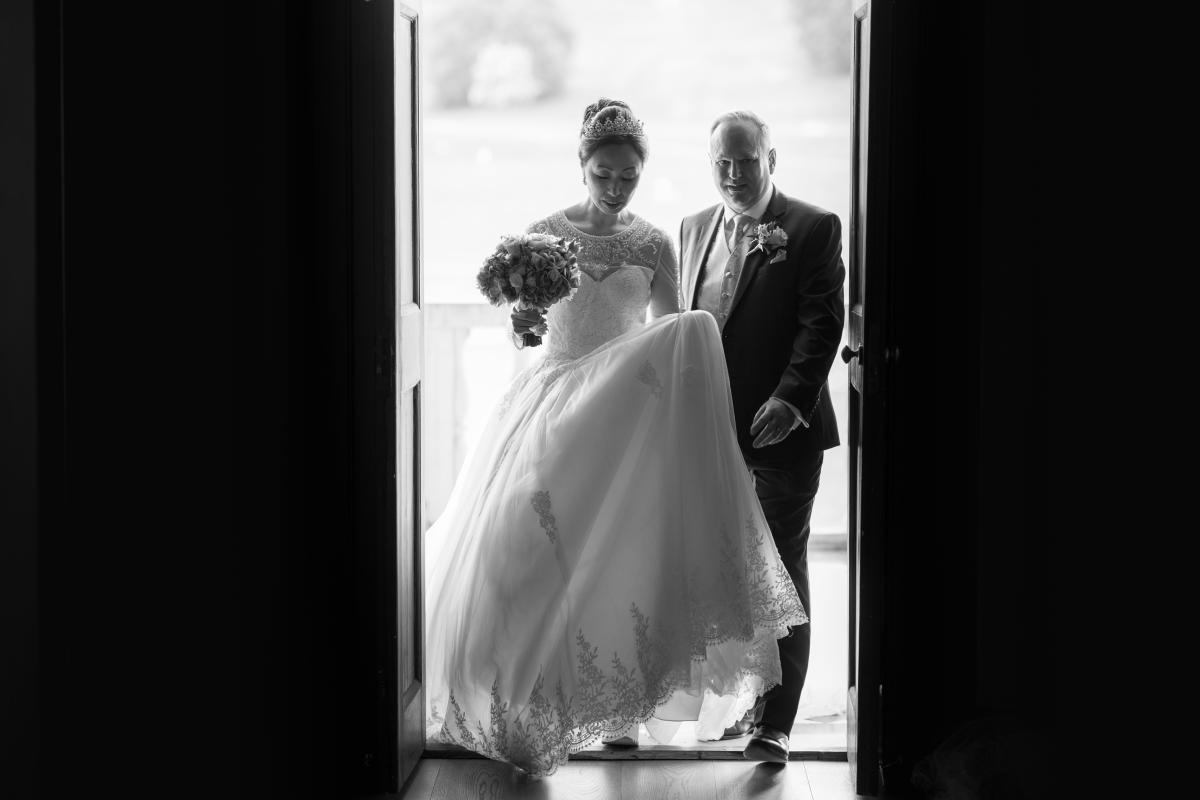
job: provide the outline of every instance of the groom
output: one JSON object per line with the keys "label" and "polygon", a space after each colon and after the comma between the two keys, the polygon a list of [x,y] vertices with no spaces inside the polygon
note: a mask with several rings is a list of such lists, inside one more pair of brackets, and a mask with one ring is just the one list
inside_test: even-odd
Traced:
{"label": "groom", "polygon": [[[772,186],[776,157],[767,125],[751,111],[732,111],[717,117],[710,130],[711,173],[722,202],[683,220],[680,235],[681,284],[684,307],[709,311],[720,326],[730,380],[738,439],[777,547],[808,614],[812,618],[807,561],[810,518],[825,450],[840,444],[827,378],[840,341],[844,319],[843,290],[845,271],[841,256],[841,223],[835,214],[785,195]],[[791,635],[779,641],[783,683],[769,691],[724,738],[754,733],[743,753],[746,758],[784,763],[788,758],[790,733],[808,668],[811,634],[808,624],[792,628]]]}

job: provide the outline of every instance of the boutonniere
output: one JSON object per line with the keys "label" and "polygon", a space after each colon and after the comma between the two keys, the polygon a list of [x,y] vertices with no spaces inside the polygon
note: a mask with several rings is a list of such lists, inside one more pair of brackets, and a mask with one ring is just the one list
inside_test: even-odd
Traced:
{"label": "boutonniere", "polygon": [[785,231],[781,229],[776,221],[757,225],[753,232],[756,244],[748,253],[765,252],[770,258],[768,263],[772,264],[784,260],[787,256],[786,246],[788,237]]}

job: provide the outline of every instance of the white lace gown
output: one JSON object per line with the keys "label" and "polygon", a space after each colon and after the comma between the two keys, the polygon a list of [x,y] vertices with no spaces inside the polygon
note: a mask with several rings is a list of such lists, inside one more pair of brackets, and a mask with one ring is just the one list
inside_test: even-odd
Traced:
{"label": "white lace gown", "polygon": [[[715,738],[781,677],[776,639],[808,619],[773,543],[735,437],[730,392],[718,327],[707,311],[678,313],[677,262],[669,236],[640,218],[614,237],[582,234],[559,211],[528,230],[581,240],[582,285],[574,298],[551,307],[543,359],[515,379],[460,473],[445,510],[427,532],[427,735],[515,765],[534,776],[550,774],[573,752],[651,719],[697,719],[701,738]],[[645,323],[648,303],[655,318]]]}

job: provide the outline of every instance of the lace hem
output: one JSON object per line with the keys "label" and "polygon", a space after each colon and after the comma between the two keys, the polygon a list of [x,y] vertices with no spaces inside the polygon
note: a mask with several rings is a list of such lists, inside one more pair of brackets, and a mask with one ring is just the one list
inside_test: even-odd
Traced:
{"label": "lace hem", "polygon": [[[460,745],[494,760],[510,763],[535,778],[552,775],[571,755],[647,721],[679,691],[697,689],[690,669],[680,668],[667,669],[656,660],[655,646],[649,637],[649,621],[633,604],[639,667],[627,668],[615,652],[608,674],[596,664],[599,649],[591,645],[581,631],[577,634],[579,693],[566,698],[560,679],[551,698],[545,695],[543,674],[539,674],[522,712],[510,718],[510,704],[502,698],[499,676],[492,683],[489,730],[477,719],[473,730],[467,715],[450,691],[448,719],[435,707],[431,709],[429,735],[432,741]],[[723,696],[745,692],[760,696],[780,684],[777,667],[773,672],[763,660],[762,648],[776,649],[777,631],[768,629],[746,639],[736,639],[751,645],[747,655],[752,664],[738,669],[717,694]],[[761,686],[751,686],[754,680],[761,681]]]}

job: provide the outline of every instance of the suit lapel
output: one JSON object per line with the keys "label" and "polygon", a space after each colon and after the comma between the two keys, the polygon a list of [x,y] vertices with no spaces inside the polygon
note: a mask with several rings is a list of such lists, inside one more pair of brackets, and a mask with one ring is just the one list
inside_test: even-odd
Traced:
{"label": "suit lapel", "polygon": [[715,233],[724,207],[718,204],[714,209],[704,224],[693,226],[690,237],[689,252],[699,254],[688,271],[685,280],[685,292],[684,296],[686,308],[691,309],[696,309],[696,289],[703,279],[702,277],[713,242]]}
{"label": "suit lapel", "polygon": [[[766,254],[762,250],[746,255],[728,316],[732,317],[737,308],[740,301],[761,265],[765,262]],[[759,224],[765,224],[777,220],[786,208],[786,199],[778,190],[773,188],[773,195]]]}

